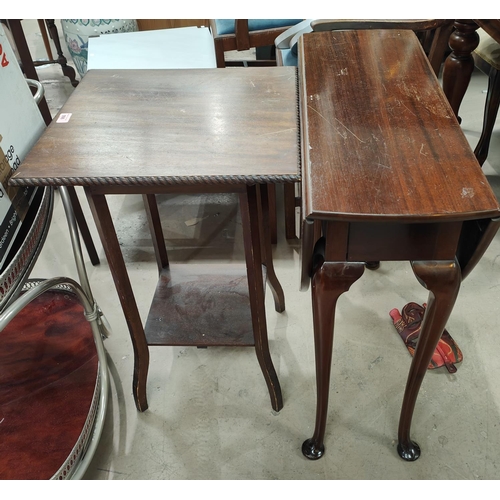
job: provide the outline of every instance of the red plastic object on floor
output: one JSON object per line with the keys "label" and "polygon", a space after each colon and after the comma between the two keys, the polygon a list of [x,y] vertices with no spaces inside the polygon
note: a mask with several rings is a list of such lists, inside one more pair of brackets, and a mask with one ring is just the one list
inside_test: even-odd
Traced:
{"label": "red plastic object on floor", "polygon": [[[402,339],[411,355],[413,356],[417,343],[425,310],[426,304],[422,306],[414,302],[410,302],[404,306],[400,313],[398,309],[392,309],[389,313],[394,323],[395,328]],[[430,363],[428,369],[434,369],[445,366],[450,373],[454,373],[458,370],[454,364],[463,361],[463,355],[460,349],[447,330],[445,329],[433,355]]]}

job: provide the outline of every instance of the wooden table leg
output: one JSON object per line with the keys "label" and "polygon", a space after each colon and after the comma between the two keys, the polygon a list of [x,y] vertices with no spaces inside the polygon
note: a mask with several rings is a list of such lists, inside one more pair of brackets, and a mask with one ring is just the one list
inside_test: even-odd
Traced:
{"label": "wooden table leg", "polygon": [[296,229],[295,225],[296,215],[295,210],[296,206],[295,201],[295,183],[284,183],[284,199],[285,221],[285,227],[286,239],[296,239]]}
{"label": "wooden table leg", "polygon": [[154,247],[159,273],[163,269],[170,267],[162,228],[155,194],[149,194],[147,195],[143,195],[143,199]]}
{"label": "wooden table leg", "polygon": [[443,72],[443,90],[457,118],[460,105],[467,89],[474,67],[474,61],[471,54],[479,43],[479,36],[476,31],[479,27],[473,20],[456,20],[454,24],[456,30],[451,34],[449,44],[452,52],[445,61]]}
{"label": "wooden table leg", "polygon": [[312,299],[316,368],[317,399],[315,431],[312,438],[305,440],[302,446],[302,452],[308,459],[315,460],[321,458],[325,452],[324,441],[328,406],[330,377],[332,354],[335,312],[337,301],[341,294],[348,291],[351,285],[361,277],[365,268],[364,263],[324,262],[315,272],[312,278]]}
{"label": "wooden table leg", "polygon": [[275,273],[273,262],[272,253],[271,237],[272,229],[269,224],[270,200],[268,196],[268,184],[263,184],[258,187],[260,201],[259,205],[261,210],[260,224],[261,230],[262,263],[266,266],[267,273],[267,280],[275,301],[275,311],[282,313],[285,309],[285,300],[283,290]]}
{"label": "wooden table leg", "polygon": [[143,327],[120,247],[105,195],[92,193],[91,188],[85,188],[89,203],[109,265],[129,330],[133,346],[134,356],[133,393],[137,409],[142,412],[148,408],[146,390],[147,376],[149,364],[149,352]]}
{"label": "wooden table leg", "polygon": [[249,291],[250,304],[255,344],[256,354],[269,391],[272,407],[276,411],[280,411],[283,406],[283,402],[280,384],[269,352],[265,307],[264,286],[262,271],[262,264],[260,234],[258,211],[257,185],[247,186],[247,192],[240,194],[240,206],[242,222]]}
{"label": "wooden table leg", "polygon": [[421,331],[410,369],[403,401],[398,432],[398,453],[404,460],[413,461],[420,457],[420,448],[410,437],[410,430],[412,417],[419,390],[423,379],[426,373],[433,354],[451,313],[457,297],[461,281],[461,273],[459,265],[454,261],[413,261],[412,267],[415,274],[422,285],[429,290],[429,300],[421,327]]}
{"label": "wooden table leg", "polygon": [[67,190],[76,220],[91,262],[94,265],[98,265],[100,261],[88,226],[77,194],[74,186],[67,186]]}
{"label": "wooden table leg", "polygon": [[277,244],[277,215],[276,192],[276,184],[268,184],[269,208],[269,220],[268,218],[270,229],[270,235],[271,239],[270,240],[271,244]]}

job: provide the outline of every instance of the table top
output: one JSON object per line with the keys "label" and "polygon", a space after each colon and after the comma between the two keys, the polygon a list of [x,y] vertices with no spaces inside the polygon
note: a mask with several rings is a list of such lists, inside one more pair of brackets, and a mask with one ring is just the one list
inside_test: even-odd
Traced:
{"label": "table top", "polygon": [[143,185],[256,183],[291,182],[299,180],[298,109],[296,68],[260,67],[254,68],[123,70],[91,70],[87,73],[11,179],[11,185],[57,185],[90,186]]}
{"label": "table top", "polygon": [[496,217],[500,216],[500,207],[467,141],[415,35],[410,31],[388,30],[328,32],[304,34],[299,45],[299,73],[302,134],[302,151],[303,215],[307,218],[372,221],[431,222]]}
{"label": "table top", "polygon": [[184,27],[177,28],[110,34],[103,36],[89,38],[87,69],[169,69],[216,68],[215,48],[212,35],[207,27]]}

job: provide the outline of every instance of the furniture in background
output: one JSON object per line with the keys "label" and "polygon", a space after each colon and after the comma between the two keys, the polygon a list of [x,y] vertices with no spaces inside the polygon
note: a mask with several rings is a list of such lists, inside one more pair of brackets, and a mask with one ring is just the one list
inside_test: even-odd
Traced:
{"label": "furniture in background", "polygon": [[[236,63],[232,62],[226,62],[224,53],[232,50],[243,51],[255,48],[274,46],[274,41],[276,37],[290,27],[300,22],[302,19],[211,19],[210,24],[215,48],[217,63],[217,67],[222,68],[231,65],[241,65],[241,62]],[[257,65],[276,65],[276,60],[259,60],[250,62],[246,61],[246,64]]]}
{"label": "furniture in background", "polygon": [[139,31],[158,30],[186,27],[209,27],[209,19],[137,19]]}
{"label": "furniture in background", "polygon": [[299,41],[299,67],[301,115],[302,187],[302,286],[305,290],[311,282],[317,381],[316,423],[313,437],[303,442],[302,453],[311,460],[323,456],[328,406],[336,301],[363,273],[366,261],[409,260],[419,282],[430,291],[417,348],[413,357],[402,405],[398,434],[398,453],[405,461],[417,460],[421,449],[410,437],[412,416],[420,386],[455,302],[461,282],[471,271],[489,245],[500,224],[500,207],[413,32],[405,30],[363,30],[304,34]]}
{"label": "furniture in background", "polygon": [[216,64],[214,47],[212,37],[209,29],[205,27],[200,28],[192,27],[176,28],[115,34],[89,39],[88,54],[88,69],[164,69],[215,68]]}
{"label": "furniture in background", "polygon": [[[436,75],[439,76],[440,69],[444,60],[450,34],[453,28],[453,20],[436,19],[394,20],[343,20],[321,19],[307,19],[290,28],[277,37],[275,41],[276,49],[276,58],[278,66],[298,66],[298,60],[297,48],[299,40],[303,34],[313,32],[352,30],[397,29],[397,30],[406,29],[416,32],[423,38],[423,34],[428,33],[432,36],[432,42],[430,46],[428,55],[429,61]],[[296,222],[298,217],[296,212],[300,204],[300,186],[287,184],[284,188],[285,222],[286,239],[296,238],[297,231]],[[373,263],[372,268],[377,266]]]}
{"label": "furniture in background", "polygon": [[116,33],[126,33],[138,31],[138,22],[134,19],[61,19],[61,23],[64,36],[68,50],[81,78],[84,76],[87,70],[88,46],[89,38]]}
{"label": "furniture in background", "polygon": [[496,41],[486,32],[481,27],[477,31],[480,38],[479,44],[472,54],[474,60],[475,66],[488,76],[488,88],[486,98],[484,114],[483,125],[479,141],[474,152],[481,166],[487,158],[492,133],[498,112],[500,101],[500,43]]}
{"label": "furniture in background", "polygon": [[[35,64],[32,58],[24,33],[21,22],[21,20],[15,20],[1,20],[2,24],[7,27],[12,37],[15,48],[19,56],[19,64],[26,78],[39,81],[38,75],[35,68]],[[41,113],[47,125],[49,124],[52,118],[46,99],[43,97],[38,104]]]}
{"label": "furniture in background", "polygon": [[495,41],[500,43],[500,20],[496,19],[461,19],[454,22],[454,31],[450,34],[449,44],[451,51],[445,62],[443,70],[443,89],[453,110],[459,121],[461,120],[458,114],[461,103],[469,84],[471,76],[475,66],[472,54],[479,44],[479,36],[477,31],[480,26]]}
{"label": "furniture in background", "polygon": [[[67,64],[67,60],[63,53],[59,38],[57,27],[54,19],[38,20],[38,23],[47,53],[49,60],[33,61],[23,32],[21,20],[8,19],[1,21],[10,31],[14,40],[15,47],[19,55],[21,68],[28,78],[38,80],[38,77],[34,68],[48,64],[60,64],[64,76],[68,77],[74,88],[78,85],[75,70]],[[57,59],[54,59],[52,53],[47,33],[47,31],[56,48],[57,54]],[[41,104],[43,111],[44,117],[50,116],[50,112],[45,108],[46,104]]]}
{"label": "furniture in background", "polygon": [[[54,191],[52,187],[29,188],[11,188],[7,186],[10,170],[18,169],[27,153],[46,126],[0,26],[0,47],[2,52],[0,104],[4,112],[0,117],[1,193],[2,262],[0,271],[0,479],[77,479],[82,477],[94,454],[101,434],[105,418],[109,386],[106,356],[102,339],[107,330],[104,326],[102,314],[92,295],[83,261],[76,224],[66,188],[59,190],[67,218],[79,282],[69,278],[30,279],[31,272],[43,246],[50,224],[54,200]],[[29,85],[36,89],[35,100],[43,98],[43,85],[35,80],[28,80]],[[9,120],[15,110],[16,121]]]}
{"label": "furniture in background", "polygon": [[[7,20],[7,24],[10,29],[15,44],[21,60],[20,62],[23,73],[29,79],[39,81],[39,79],[21,24],[21,20]],[[74,214],[76,218],[80,232],[90,259],[93,265],[99,264],[99,258],[95,246],[76,192],[73,187],[68,187],[68,193],[70,197]],[[38,107],[47,126],[52,122],[52,117],[44,95],[38,103]],[[53,38],[59,41],[58,34],[54,33]]]}
{"label": "furniture in background", "polygon": [[[273,409],[279,411],[283,404],[280,384],[269,352],[264,299],[264,283],[270,284],[277,312],[284,311],[284,295],[273,269],[269,230],[267,187],[271,183],[298,182],[298,131],[296,70],[292,68],[236,68],[226,71],[216,69],[91,70],[60,111],[72,115],[67,123],[52,123],[11,180],[12,185],[38,185],[81,186],[85,188],[129,328],[135,355],[133,393],[138,411],[147,410],[146,384],[149,361],[148,345],[208,345],[254,346],[269,392]],[[234,193],[239,195],[246,264],[241,270],[237,264],[219,266],[225,280],[208,274],[209,265],[169,264],[155,195],[163,193]],[[124,260],[105,197],[114,194],[143,194],[159,271],[159,279],[148,319],[143,327]]]}
{"label": "furniture in background", "polygon": [[308,19],[290,28],[279,36],[275,41],[277,52],[277,60],[279,65],[288,66],[298,66],[297,51],[297,44],[300,37],[305,33],[327,31],[356,30],[387,29],[410,30],[414,31],[421,41],[423,47],[428,44],[428,59],[436,75],[439,76],[440,70],[444,61],[450,35],[453,29],[453,20],[437,19],[375,19],[353,20],[318,19]]}

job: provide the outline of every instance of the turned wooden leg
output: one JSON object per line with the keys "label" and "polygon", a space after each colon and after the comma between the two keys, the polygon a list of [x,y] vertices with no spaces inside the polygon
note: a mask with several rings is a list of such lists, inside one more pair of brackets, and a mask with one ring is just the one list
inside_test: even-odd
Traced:
{"label": "turned wooden leg", "polygon": [[429,290],[429,296],[428,303],[421,327],[421,331],[410,369],[402,405],[398,434],[398,453],[405,461],[413,461],[419,458],[421,452],[419,445],[410,439],[410,430],[413,413],[419,390],[423,379],[426,373],[433,354],[451,313],[457,297],[461,281],[461,272],[457,261],[416,261],[411,263],[414,272],[421,284]]}
{"label": "turned wooden leg", "polygon": [[261,215],[259,218],[261,233],[262,262],[266,267],[267,273],[267,282],[272,292],[275,304],[275,311],[282,313],[285,309],[285,302],[284,293],[280,283],[275,273],[272,256],[271,233],[271,229],[268,223],[270,210],[270,201],[268,196],[269,188],[268,184],[258,185]]}
{"label": "turned wooden leg", "polygon": [[246,193],[240,194],[240,206],[242,222],[249,291],[249,295],[256,354],[269,391],[272,407],[276,411],[280,411],[283,406],[283,402],[280,384],[269,352],[265,307],[264,286],[262,271],[262,263],[257,193],[257,185],[247,186]]}
{"label": "turned wooden leg", "polygon": [[449,45],[453,52],[446,59],[443,71],[443,90],[457,118],[460,105],[467,89],[474,67],[474,61],[471,54],[479,43],[479,36],[476,31],[479,27],[471,20],[456,20],[454,24],[455,30],[450,36]]}
{"label": "turned wooden leg", "polygon": [[94,194],[86,187],[86,192],[90,206],[116,287],[118,295],[130,333],[134,354],[133,393],[137,409],[142,412],[148,408],[146,391],[147,377],[149,365],[149,351],[142,323],[128,275],[119,243],[105,196],[100,194]]}
{"label": "turned wooden leg", "polygon": [[349,290],[350,286],[362,276],[365,267],[363,263],[325,262],[316,270],[312,278],[312,297],[316,369],[317,399],[315,431],[313,437],[305,441],[302,446],[302,452],[308,459],[315,460],[321,458],[324,453],[324,438],[326,426],[329,394],[329,387],[333,342],[333,335],[336,303],[341,294]]}

